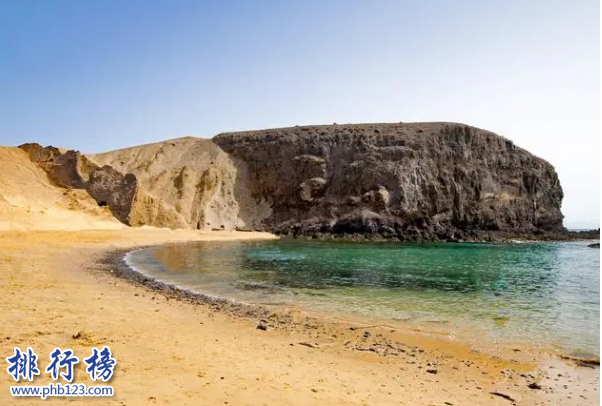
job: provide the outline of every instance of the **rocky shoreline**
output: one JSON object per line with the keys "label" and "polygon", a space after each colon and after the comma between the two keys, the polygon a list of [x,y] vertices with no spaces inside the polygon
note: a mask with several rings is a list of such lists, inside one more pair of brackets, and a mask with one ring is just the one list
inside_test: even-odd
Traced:
{"label": "rocky shoreline", "polygon": [[309,222],[280,225],[271,231],[277,235],[292,238],[302,238],[326,240],[371,241],[427,242],[502,242],[525,241],[565,241],[596,240],[600,239],[600,229],[583,231],[544,231],[538,230],[531,232],[518,233],[499,231],[468,230],[448,229],[437,232],[404,228],[400,223],[383,221],[378,220],[352,224],[329,223]]}
{"label": "rocky shoreline", "polygon": [[[133,249],[121,249],[108,252],[97,262],[109,270],[113,276],[126,280],[131,283],[162,295],[170,299],[175,299],[194,304],[208,306],[214,310],[220,311],[234,316],[259,319],[270,317],[271,311],[265,307],[257,305],[251,305],[223,298],[212,296],[178,287],[172,284],[162,282],[147,276],[131,268],[127,263],[125,257]],[[136,249],[141,249],[149,248],[152,246],[143,246]]]}

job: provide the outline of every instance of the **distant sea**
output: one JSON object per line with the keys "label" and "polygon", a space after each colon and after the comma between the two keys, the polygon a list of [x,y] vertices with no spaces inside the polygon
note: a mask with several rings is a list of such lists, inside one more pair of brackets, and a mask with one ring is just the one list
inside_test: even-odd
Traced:
{"label": "distant sea", "polygon": [[553,348],[565,354],[581,356],[600,356],[600,251],[586,246],[595,241],[504,243],[432,243],[428,244],[325,242],[297,240],[282,240],[266,242],[219,242],[182,244],[138,250],[127,255],[129,263],[143,273],[161,281],[174,284],[203,293],[250,303],[285,305],[295,304],[303,308],[332,314],[381,319],[418,326],[429,326],[450,336],[474,336],[493,344],[510,345],[516,341]]}

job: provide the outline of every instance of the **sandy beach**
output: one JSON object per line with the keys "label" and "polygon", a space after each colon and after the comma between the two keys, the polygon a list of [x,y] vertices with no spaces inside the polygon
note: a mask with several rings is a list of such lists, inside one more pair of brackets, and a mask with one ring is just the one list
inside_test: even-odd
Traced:
{"label": "sandy beach", "polygon": [[[259,317],[251,312],[246,316],[159,292],[116,276],[116,262],[106,261],[109,253],[139,246],[198,240],[255,239],[275,238],[266,233],[205,232],[126,228],[121,230],[75,231],[9,231],[0,233],[0,313],[2,320],[0,348],[4,357],[11,355],[14,347],[32,347],[40,357],[39,364],[44,368],[54,347],[71,348],[78,354],[88,353],[92,347],[110,346],[118,365],[110,383],[116,390],[113,398],[50,398],[45,401],[55,404],[72,403],[130,405],[161,404],[187,405],[206,404],[253,405],[497,405],[598,404],[599,369],[576,368],[557,361],[537,362],[525,354],[513,358],[471,351],[470,347],[411,331],[393,330],[386,326],[374,327],[311,317],[292,308],[286,315],[273,313],[266,321],[267,330],[257,329]],[[12,399],[8,387],[14,382],[6,373],[1,375],[0,404],[35,404],[41,400],[34,398]],[[75,370],[75,383],[93,384],[80,363]],[[33,382],[39,386],[52,382],[46,373]],[[535,390],[526,386],[535,382],[545,389]]]}
{"label": "sandy beach", "polygon": [[600,4],[593,1],[442,2],[396,1],[242,2],[149,0],[143,1],[1,1],[0,162],[0,405],[231,406],[600,406],[600,112]]}

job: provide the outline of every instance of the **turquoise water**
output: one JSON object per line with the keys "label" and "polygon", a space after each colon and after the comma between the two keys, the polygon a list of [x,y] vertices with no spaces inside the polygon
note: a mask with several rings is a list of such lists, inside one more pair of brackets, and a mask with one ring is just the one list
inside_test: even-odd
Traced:
{"label": "turquoise water", "polygon": [[143,272],[159,280],[176,284],[205,293],[251,303],[295,305],[334,314],[362,316],[433,327],[452,336],[465,331],[475,331],[493,343],[525,342],[555,347],[564,352],[581,355],[599,355],[600,341],[600,250],[587,247],[588,242],[519,243],[491,244],[478,243],[416,244],[386,243],[350,243],[286,240],[265,242],[225,242],[195,243],[158,247],[136,251],[129,255],[129,261]]}

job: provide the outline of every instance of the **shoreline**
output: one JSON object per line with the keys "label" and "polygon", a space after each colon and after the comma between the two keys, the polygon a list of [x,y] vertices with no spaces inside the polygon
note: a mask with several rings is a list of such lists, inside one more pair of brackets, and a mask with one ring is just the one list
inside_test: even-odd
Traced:
{"label": "shoreline", "polygon": [[[537,363],[501,359],[415,332],[392,331],[389,327],[353,326],[336,320],[319,320],[293,308],[286,314],[277,314],[267,308],[187,293],[174,286],[168,287],[144,280],[124,263],[123,253],[143,247],[190,241],[198,238],[219,241],[230,236],[221,233],[176,233],[164,230],[127,230],[115,232],[40,232],[0,233],[0,269],[7,278],[2,306],[8,330],[16,331],[10,340],[4,338],[0,343],[3,352],[17,342],[49,348],[63,341],[72,343],[75,348],[82,344],[108,342],[117,347],[123,369],[114,383],[118,399],[129,404],[146,404],[150,398],[139,397],[142,388],[153,388],[158,394],[151,396],[160,403],[176,397],[182,402],[200,395],[211,403],[260,404],[259,400],[282,404],[436,404],[508,404],[508,400],[492,393],[499,392],[520,400],[520,404],[544,405],[550,399],[557,404],[567,404],[564,388],[537,390],[527,388],[529,384],[546,382]],[[160,363],[158,372],[152,367],[144,350],[152,343],[161,343],[160,354],[181,350],[190,356],[182,359],[178,356],[167,363]],[[237,375],[229,390],[211,390],[209,384],[199,384],[210,371],[193,372],[200,367],[218,374]],[[50,319],[57,316],[57,309],[40,297],[59,298],[55,303],[75,326],[66,334]],[[164,387],[159,383],[167,370],[180,375],[187,395],[175,387]],[[556,372],[562,368],[569,381],[575,381],[574,374],[586,369],[554,364]],[[34,306],[9,292],[15,289],[29,291]],[[230,238],[249,239],[249,233],[241,233]],[[62,285],[72,283],[78,291],[71,291]],[[132,367],[137,362],[144,366],[139,373]],[[35,324],[48,325],[51,331],[45,331]],[[84,342],[74,338],[83,331]],[[266,330],[256,328],[261,323],[266,324]],[[112,307],[96,305],[108,301]],[[265,378],[256,381],[256,372]],[[99,296],[93,301],[88,300],[90,295]],[[285,367],[293,362],[296,368]]]}
{"label": "shoreline", "polygon": [[[490,339],[483,332],[468,326],[462,326],[463,333],[460,338],[448,339],[449,332],[435,329],[436,323],[422,320],[415,324],[407,323],[401,320],[373,317],[365,315],[339,314],[307,308],[295,303],[275,304],[248,303],[231,298],[217,296],[190,288],[161,280],[145,274],[127,259],[128,254],[136,251],[159,247],[165,245],[152,245],[108,252],[102,261],[111,266],[115,277],[122,278],[135,285],[164,295],[169,298],[183,301],[195,305],[208,306],[217,311],[225,312],[236,317],[246,317],[267,325],[266,318],[278,316],[279,324],[286,324],[291,322],[285,313],[291,307],[302,314],[320,321],[332,320],[349,325],[350,328],[359,329],[361,325],[375,326],[376,325],[404,331],[408,333],[424,335],[443,342],[452,342],[461,346],[471,347],[471,351],[481,351],[494,357],[516,358],[517,352],[525,352],[536,355],[527,361],[534,362],[544,359],[563,359],[592,364],[599,361],[599,356],[584,358],[575,357],[555,346],[538,344],[526,341],[515,341],[486,346],[483,344]],[[467,340],[468,336],[475,336],[479,337],[472,341]],[[185,241],[177,244],[187,244]],[[526,361],[523,356],[522,361]]]}
{"label": "shoreline", "polygon": [[[139,247],[133,250],[123,250],[111,253],[108,260],[118,271],[113,274],[117,277],[124,278],[130,282],[166,296],[170,298],[201,306],[210,306],[214,311],[225,312],[229,315],[258,321],[257,328],[274,329],[290,327],[295,324],[293,319],[283,314],[282,306],[267,306],[242,302],[232,299],[215,296],[156,279],[145,274],[126,260],[127,254],[139,250],[163,246],[154,244],[153,246]],[[470,352],[481,352],[474,349],[473,345],[463,340],[451,342],[444,337],[444,333],[419,328],[414,330],[395,321],[383,319],[373,319],[366,316],[358,316],[352,321],[350,317],[330,315],[322,312],[302,309],[298,311],[315,325],[330,325],[329,320],[336,318],[336,324],[342,324],[344,329],[355,331],[361,330],[366,334],[376,328],[382,328],[394,333],[401,329],[405,339],[410,335],[424,336],[433,343],[445,346],[470,347]],[[563,365],[559,360],[570,363],[575,366],[590,368],[599,367],[599,357],[587,358],[574,357],[556,348],[547,347],[532,351],[534,347],[526,343],[505,344],[505,350],[492,353],[491,348],[482,351],[485,356],[494,359],[502,359],[510,362],[537,368],[544,366],[554,369],[566,369],[567,365]],[[389,350],[402,345],[401,341],[393,339],[386,342],[384,347],[376,345],[359,347],[346,347],[350,351],[370,351],[382,357],[390,356]],[[517,356],[516,352],[525,352],[535,356],[526,358]],[[534,375],[519,374],[525,378],[531,378],[531,382],[525,386],[534,385]],[[299,344],[318,349],[318,345],[304,342]],[[556,390],[562,388],[556,378]],[[412,349],[423,352],[417,345]],[[551,378],[539,376],[543,380]],[[392,356],[398,355],[393,351]],[[275,317],[277,322],[272,322]],[[510,243],[515,241],[504,241]]]}
{"label": "shoreline", "polygon": [[269,308],[259,305],[249,304],[194,291],[189,289],[155,279],[133,268],[132,265],[128,264],[126,258],[127,254],[138,250],[161,246],[161,245],[140,246],[133,249],[120,249],[116,251],[108,252],[98,261],[114,268],[111,272],[114,276],[126,280],[134,285],[166,296],[171,299],[175,299],[195,305],[201,305],[208,306],[217,311],[229,312],[234,315],[241,317],[264,317],[270,313]]}
{"label": "shoreline", "polygon": [[[442,341],[449,341],[465,346],[469,346],[472,350],[486,353],[494,357],[516,358],[517,352],[534,354],[528,361],[534,362],[543,360],[558,359],[570,360],[576,364],[599,365],[600,356],[598,352],[579,349],[570,349],[553,342],[535,342],[531,340],[519,340],[513,339],[491,342],[495,339],[487,335],[487,332],[475,325],[455,324],[452,329],[446,327],[447,320],[440,325],[438,321],[393,319],[358,313],[341,313],[313,308],[309,305],[294,302],[270,303],[255,303],[242,301],[229,297],[223,297],[189,287],[167,282],[146,274],[125,258],[132,252],[165,246],[160,244],[123,250],[113,253],[107,261],[112,263],[117,271],[114,275],[126,279],[135,284],[183,301],[201,305],[207,305],[219,311],[224,311],[239,317],[254,318],[258,321],[271,315],[284,313],[289,306],[310,317],[321,320],[333,319],[351,326],[366,325],[381,325],[418,334],[427,335]],[[537,243],[548,243],[551,241],[530,241],[526,242],[504,241],[508,244]],[[404,242],[411,245],[434,244],[445,244],[434,242]],[[468,244],[502,244],[497,242],[464,242]],[[184,241],[168,245],[188,244]],[[382,241],[383,244],[394,243],[390,241]],[[520,361],[526,361],[523,356]],[[277,240],[283,241],[283,237]]]}

